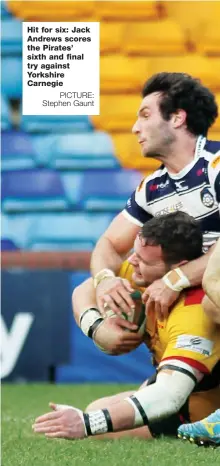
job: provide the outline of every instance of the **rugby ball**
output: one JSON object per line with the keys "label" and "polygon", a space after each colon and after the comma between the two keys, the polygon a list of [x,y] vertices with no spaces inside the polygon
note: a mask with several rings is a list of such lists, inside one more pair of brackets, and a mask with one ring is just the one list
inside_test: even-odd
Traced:
{"label": "rugby ball", "polygon": [[[137,332],[141,334],[139,335],[144,335],[145,332],[146,322],[145,307],[141,299],[141,293],[138,291],[136,291],[131,294],[131,296],[135,303],[135,309],[132,309],[132,313],[128,316],[126,313],[122,312],[121,315],[122,318],[136,324],[139,327],[133,332]],[[106,317],[113,317],[111,318],[117,317],[118,314],[117,314],[111,309],[107,306],[105,306],[105,311]],[[94,344],[103,352],[109,355],[113,354],[112,353],[106,350],[97,343],[94,338]],[[126,327],[125,330],[129,332],[129,331]]]}
{"label": "rugby ball", "polygon": [[[137,325],[139,327],[134,331],[139,333],[142,335],[145,333],[146,321],[145,307],[143,303],[142,302],[141,296],[141,292],[137,290],[130,295],[135,303],[135,308],[130,311],[133,312],[129,316],[124,312],[121,313],[121,317],[124,319]],[[116,317],[117,315],[116,313],[109,308],[106,305],[105,310],[106,317]],[[129,331],[128,329],[125,330]]]}

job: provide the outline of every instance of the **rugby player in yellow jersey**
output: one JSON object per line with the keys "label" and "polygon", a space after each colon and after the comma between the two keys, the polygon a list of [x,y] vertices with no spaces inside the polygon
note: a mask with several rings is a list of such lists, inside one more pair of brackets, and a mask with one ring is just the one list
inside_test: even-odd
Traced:
{"label": "rugby player in yellow jersey", "polygon": [[[159,321],[153,311],[147,315],[145,340],[153,353],[156,366],[155,375],[143,384],[138,391],[125,393],[94,401],[84,412],[74,407],[50,403],[52,411],[36,419],[33,427],[34,431],[52,438],[82,438],[92,435],[110,437],[134,436],[147,439],[160,434],[175,435],[180,424],[198,420],[214,411],[219,406],[220,392],[219,383],[220,327],[205,314],[201,304],[203,293],[201,288],[192,288],[182,292],[166,320]],[[182,212],[178,212],[159,218],[154,218],[145,223],[135,240],[133,253],[120,271],[122,278],[130,280],[133,287],[143,290],[151,281],[164,276],[164,280],[169,280],[171,284],[181,279],[179,266],[201,255],[202,237],[198,224],[193,218]],[[114,335],[122,331],[121,325],[111,324],[115,319],[107,318],[103,320],[96,306],[94,286],[92,280],[88,280],[74,292],[73,299],[75,317],[85,334],[91,337],[101,346],[109,350],[109,341],[114,341]],[[121,350],[125,351],[123,344]]]}

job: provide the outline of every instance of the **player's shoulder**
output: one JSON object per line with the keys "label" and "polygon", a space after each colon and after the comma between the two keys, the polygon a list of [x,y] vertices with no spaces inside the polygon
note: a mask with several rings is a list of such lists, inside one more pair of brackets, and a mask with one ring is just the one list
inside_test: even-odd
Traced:
{"label": "player's shoulder", "polygon": [[220,150],[220,141],[212,140],[207,139],[203,150],[212,156],[217,154]]}
{"label": "player's shoulder", "polygon": [[220,141],[206,140],[206,145],[205,143],[204,149],[202,153],[203,158],[204,158],[207,169],[207,173],[209,181],[209,182],[214,188],[216,191],[216,182],[219,183],[220,173]]}
{"label": "player's shoulder", "polygon": [[142,205],[142,204],[148,200],[157,193],[159,188],[164,187],[168,184],[167,179],[168,175],[167,168],[162,164],[159,168],[149,175],[142,179],[141,183],[139,185],[136,189],[135,195],[136,201]]}
{"label": "player's shoulder", "polygon": [[205,323],[207,317],[204,311],[201,303],[204,296],[204,292],[201,287],[195,287],[183,291],[179,299],[174,305],[167,319],[166,326],[168,332],[179,331],[177,332],[187,331],[191,332],[195,328],[200,328],[203,330],[206,325],[206,321]]}
{"label": "player's shoulder", "polygon": [[185,315],[188,320],[187,311],[189,310],[191,313],[191,306],[195,306],[196,309],[204,311],[201,305],[202,300],[205,294],[202,288],[203,287],[197,286],[199,287],[194,287],[187,289],[186,289],[182,292],[180,297],[178,301],[175,303],[173,308],[168,317],[169,323],[173,322],[173,319],[177,320],[179,319],[181,320]]}
{"label": "player's shoulder", "polygon": [[162,178],[167,176],[167,168],[163,165],[165,164],[161,164],[159,168],[145,178],[146,185],[149,186],[152,184],[157,180],[162,180]]}
{"label": "player's shoulder", "polygon": [[202,157],[208,162],[208,166],[211,168],[215,169],[219,163],[220,166],[220,141],[208,140],[207,139],[202,152]]}

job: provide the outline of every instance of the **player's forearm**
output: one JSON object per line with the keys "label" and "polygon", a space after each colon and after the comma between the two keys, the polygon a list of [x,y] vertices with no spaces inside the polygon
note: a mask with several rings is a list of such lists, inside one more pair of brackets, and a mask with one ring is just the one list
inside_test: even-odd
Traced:
{"label": "player's forearm", "polygon": [[122,262],[122,258],[117,252],[111,241],[106,237],[102,236],[98,242],[92,254],[91,263],[91,272],[94,277],[100,270],[107,268],[117,273],[121,266]]}
{"label": "player's forearm", "polygon": [[93,280],[94,279],[90,278],[84,282],[74,289],[72,296],[72,304],[73,314],[77,324],[79,325],[79,322],[80,316],[84,310],[91,308],[96,307],[96,299],[95,292],[93,284]]}
{"label": "player's forearm", "polygon": [[202,282],[203,276],[205,271],[210,257],[212,253],[215,246],[212,246],[208,252],[199,258],[194,260],[187,263],[182,266],[181,264],[181,268],[182,272],[186,275],[189,281],[191,286],[196,286],[202,284]]}

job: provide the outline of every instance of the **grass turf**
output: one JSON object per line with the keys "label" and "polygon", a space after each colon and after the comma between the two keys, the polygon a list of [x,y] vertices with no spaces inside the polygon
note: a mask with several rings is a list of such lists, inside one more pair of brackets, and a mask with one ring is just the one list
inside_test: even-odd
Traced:
{"label": "grass turf", "polygon": [[94,399],[134,388],[130,386],[116,385],[60,385],[40,384],[18,385],[2,384],[2,466],[82,466],[134,466],[187,466],[220,465],[220,449],[205,449],[171,438],[163,438],[147,441],[135,439],[123,439],[115,441],[98,441],[91,438],[79,441],[53,440],[32,433],[31,426],[36,417],[48,411],[48,401],[74,405],[82,409]]}

